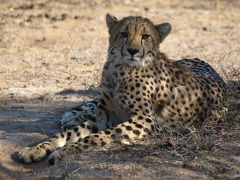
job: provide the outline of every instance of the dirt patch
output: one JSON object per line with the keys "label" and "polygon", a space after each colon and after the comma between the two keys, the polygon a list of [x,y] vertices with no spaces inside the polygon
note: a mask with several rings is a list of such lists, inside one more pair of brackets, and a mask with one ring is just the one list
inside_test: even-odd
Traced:
{"label": "dirt patch", "polygon": [[[26,1],[2,0],[0,6],[0,83],[0,179],[160,179],[240,179],[240,139],[239,135],[240,85],[239,81],[240,49],[240,3],[236,0],[196,1],[186,0],[182,1],[178,0],[167,1],[153,0],[149,1],[139,0],[105,0],[85,2],[81,0],[59,1],[46,0]],[[152,19],[155,23],[170,22],[173,27],[173,31],[161,46],[161,51],[166,53],[169,57],[174,59],[198,57],[210,63],[224,78],[228,85],[229,92],[227,104],[229,108],[229,112],[222,123],[210,128],[206,127],[186,134],[177,134],[169,132],[141,141],[134,145],[119,147],[112,149],[99,149],[81,154],[78,159],[67,159],[62,163],[50,168],[45,161],[38,164],[28,165],[18,164],[11,159],[11,155],[26,146],[40,141],[48,136],[60,131],[58,121],[64,112],[79,104],[96,96],[103,64],[106,57],[108,35],[104,15],[109,12],[120,18],[129,15],[140,15]]]}

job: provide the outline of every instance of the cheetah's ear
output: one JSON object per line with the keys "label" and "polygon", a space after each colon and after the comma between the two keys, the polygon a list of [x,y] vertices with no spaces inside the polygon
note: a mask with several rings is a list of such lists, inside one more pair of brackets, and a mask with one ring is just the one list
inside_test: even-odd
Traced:
{"label": "cheetah's ear", "polygon": [[106,23],[108,27],[109,31],[113,26],[113,25],[117,23],[118,22],[120,21],[116,18],[116,17],[112,15],[107,13],[106,16]]}
{"label": "cheetah's ear", "polygon": [[161,23],[163,24],[155,25],[155,27],[157,30],[159,35],[160,41],[160,43],[165,39],[167,35],[171,32],[172,28],[171,24],[169,23]]}

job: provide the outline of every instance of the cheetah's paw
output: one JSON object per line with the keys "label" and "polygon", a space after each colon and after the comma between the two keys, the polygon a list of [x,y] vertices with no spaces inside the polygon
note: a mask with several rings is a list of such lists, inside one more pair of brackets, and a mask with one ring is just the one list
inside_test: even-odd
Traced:
{"label": "cheetah's paw", "polygon": [[20,161],[21,162],[27,164],[31,163],[38,162],[46,158],[48,153],[47,152],[46,150],[37,146],[33,147],[28,147],[24,148],[21,152],[18,153],[18,157]]}

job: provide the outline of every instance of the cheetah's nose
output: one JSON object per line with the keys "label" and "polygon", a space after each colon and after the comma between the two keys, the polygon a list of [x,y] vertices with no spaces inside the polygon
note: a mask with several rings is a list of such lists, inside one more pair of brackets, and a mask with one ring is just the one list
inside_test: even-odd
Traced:
{"label": "cheetah's nose", "polygon": [[126,50],[130,53],[128,54],[131,54],[132,56],[139,52],[139,49],[133,48],[129,48]]}

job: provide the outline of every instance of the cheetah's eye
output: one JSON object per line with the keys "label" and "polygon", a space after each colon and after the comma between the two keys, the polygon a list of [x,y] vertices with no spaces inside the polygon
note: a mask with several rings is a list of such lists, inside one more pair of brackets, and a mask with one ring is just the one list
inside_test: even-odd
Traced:
{"label": "cheetah's eye", "polygon": [[150,38],[150,35],[146,34],[143,34],[142,36],[142,40],[143,38],[145,40]]}
{"label": "cheetah's eye", "polygon": [[126,32],[122,32],[120,33],[122,37],[127,38],[128,38],[128,33]]}

